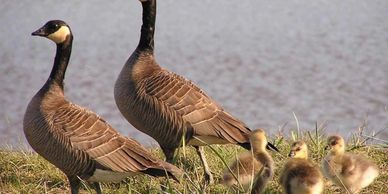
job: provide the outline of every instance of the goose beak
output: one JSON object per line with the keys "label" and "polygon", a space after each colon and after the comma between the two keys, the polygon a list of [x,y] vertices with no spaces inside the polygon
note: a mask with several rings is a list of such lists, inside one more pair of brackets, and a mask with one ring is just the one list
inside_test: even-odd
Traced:
{"label": "goose beak", "polygon": [[295,152],[291,151],[288,155],[289,157],[293,158],[295,156]]}
{"label": "goose beak", "polygon": [[279,153],[281,152],[277,149],[279,148],[276,148],[273,144],[272,145],[269,141],[266,146],[267,149],[270,150],[275,151]]}
{"label": "goose beak", "polygon": [[43,27],[31,33],[32,36],[47,36],[47,34],[45,32]]}

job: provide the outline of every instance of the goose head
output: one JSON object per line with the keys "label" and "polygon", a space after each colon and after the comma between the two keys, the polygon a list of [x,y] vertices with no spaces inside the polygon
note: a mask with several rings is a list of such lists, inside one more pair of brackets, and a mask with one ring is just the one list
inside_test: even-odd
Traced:
{"label": "goose head", "polygon": [[49,21],[43,26],[37,30],[32,33],[32,36],[40,36],[45,37],[51,40],[57,44],[60,44],[65,42],[68,38],[72,36],[70,28],[64,21],[58,20],[52,20],[50,21]]}
{"label": "goose head", "polygon": [[292,158],[296,158],[307,159],[308,157],[308,149],[306,143],[303,141],[296,141],[291,145],[291,149],[289,154],[288,156]]}
{"label": "goose head", "polygon": [[327,141],[327,146],[324,148],[329,151],[330,154],[341,154],[345,152],[345,143],[344,139],[340,136],[334,135],[336,136],[330,136]]}

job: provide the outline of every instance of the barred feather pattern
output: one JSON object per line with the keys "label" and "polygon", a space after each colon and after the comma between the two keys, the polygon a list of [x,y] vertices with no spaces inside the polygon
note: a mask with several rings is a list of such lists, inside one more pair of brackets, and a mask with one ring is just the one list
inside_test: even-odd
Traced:
{"label": "barred feather pattern", "polygon": [[34,150],[63,171],[67,176],[72,176],[76,175],[82,178],[87,178],[91,176],[96,168],[117,172],[140,172],[148,170],[150,168],[171,171],[180,171],[176,167],[168,164],[156,158],[136,141],[133,139],[122,136],[105,121],[96,114],[82,107],[67,101],[64,97],[60,88],[55,86],[50,85],[43,88],[49,88],[47,92],[39,92],[33,99],[28,106],[24,121],[24,130],[28,141]]}
{"label": "barred feather pattern", "polygon": [[[187,134],[185,137],[188,143],[194,136],[208,136],[220,139],[233,144],[249,142],[247,135],[251,132],[245,124],[228,113],[200,89],[190,81],[174,73],[161,68],[155,61],[152,55],[145,53],[139,53],[135,51],[124,67],[116,83],[115,90],[115,96],[116,102],[120,110],[127,120],[138,129],[154,138],[160,144],[162,148],[176,148],[180,145],[183,134]],[[213,142],[205,142],[211,144]]]}

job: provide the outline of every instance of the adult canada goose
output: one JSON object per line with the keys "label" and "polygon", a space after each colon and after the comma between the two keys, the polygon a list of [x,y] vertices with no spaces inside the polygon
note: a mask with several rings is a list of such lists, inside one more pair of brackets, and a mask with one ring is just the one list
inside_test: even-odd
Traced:
{"label": "adult canada goose", "polygon": [[357,193],[361,191],[365,187],[372,183],[379,173],[376,165],[370,161],[361,156],[345,152],[345,143],[344,139],[340,136],[332,136],[328,138],[327,143],[328,154],[326,156],[322,161],[324,175],[336,184],[344,189],[347,193]]}
{"label": "adult canada goose", "polygon": [[232,163],[229,168],[224,171],[223,180],[223,184],[230,186],[235,186],[241,184],[246,191],[249,187],[254,180],[255,184],[252,188],[252,193],[262,193],[264,190],[267,183],[273,176],[274,164],[273,160],[271,156],[266,150],[267,141],[265,133],[262,129],[257,129],[250,134],[250,141],[252,148],[252,152],[245,152],[240,155],[237,160]]}
{"label": "adult canada goose", "polygon": [[290,159],[288,160],[283,169],[280,176],[280,182],[283,188],[284,193],[289,194],[318,194],[322,193],[323,189],[323,177],[318,167],[310,161],[308,159],[308,149],[306,143],[303,141],[297,141],[292,144],[290,153],[289,154]]}
{"label": "adult canada goose", "polygon": [[136,128],[152,137],[158,142],[166,157],[167,161],[172,162],[175,151],[181,144],[183,138],[187,144],[195,147],[204,167],[206,180],[212,183],[212,176],[208,167],[203,150],[200,146],[211,144],[238,144],[248,149],[250,148],[248,136],[250,129],[243,123],[228,113],[204,92],[190,81],[172,72],[166,70],[159,66],[154,57],[154,37],[156,10],[156,0],[140,0],[143,8],[143,14],[140,40],[136,49],[131,55],[125,64],[116,82],[114,92],[115,100],[119,109],[126,119]]}
{"label": "adult canada goose", "polygon": [[57,167],[65,173],[70,183],[72,193],[78,193],[80,185],[80,178],[89,182],[93,182],[96,188],[97,193],[102,193],[98,182],[117,182],[126,177],[137,174],[142,173],[148,174],[152,176],[164,176],[166,170],[172,177],[180,176],[181,170],[174,166],[155,157],[137,142],[133,139],[127,138],[121,135],[100,117],[96,114],[84,108],[70,102],[64,97],[63,82],[71,51],[73,37],[70,28],[65,22],[58,20],[53,20],[46,23],[43,27],[32,33],[33,36],[40,36],[45,37],[55,42],[57,46],[56,54],[52,71],[47,81],[32,99],[27,108],[24,118],[24,131],[26,138],[33,149],[39,154]]}

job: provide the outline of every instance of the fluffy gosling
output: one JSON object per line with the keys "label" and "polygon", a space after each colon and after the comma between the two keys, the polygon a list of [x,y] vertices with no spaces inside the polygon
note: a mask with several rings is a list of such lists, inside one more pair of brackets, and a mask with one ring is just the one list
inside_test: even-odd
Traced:
{"label": "fluffy gosling", "polygon": [[[252,189],[252,193],[260,193],[264,190],[267,183],[273,176],[273,160],[270,154],[266,151],[266,147],[268,143],[266,138],[265,133],[262,129],[258,129],[250,133],[250,141],[252,148],[252,152],[245,152],[238,156],[237,160],[232,163],[229,168],[224,171],[223,179],[222,184],[229,186],[236,186],[241,184],[245,190],[249,189],[250,185],[252,185],[256,175],[257,175],[256,180]],[[277,149],[274,150],[278,151]],[[235,176],[234,178],[233,173]]]}
{"label": "fluffy gosling", "polygon": [[318,167],[309,160],[308,159],[308,149],[306,143],[303,141],[297,141],[292,144],[289,156],[292,158],[288,160],[284,167],[280,176],[280,182],[283,188],[284,193],[289,194],[318,194],[322,193],[323,189],[323,177]]}
{"label": "fluffy gosling", "polygon": [[345,152],[345,143],[344,139],[340,136],[332,136],[328,138],[327,143],[326,149],[329,150],[327,156],[322,160],[322,164],[324,175],[332,181],[337,185],[343,188],[346,192],[354,194],[360,192],[364,188],[371,184],[378,175],[379,174],[377,166],[375,164],[361,156]]}

